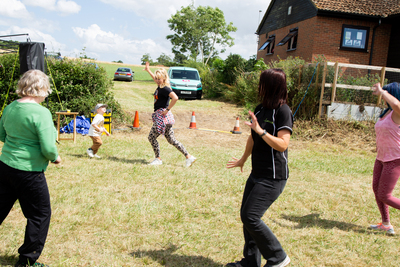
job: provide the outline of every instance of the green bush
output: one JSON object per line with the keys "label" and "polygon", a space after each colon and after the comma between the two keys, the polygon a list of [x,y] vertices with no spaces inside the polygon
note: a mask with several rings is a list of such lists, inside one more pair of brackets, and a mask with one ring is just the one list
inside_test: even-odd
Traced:
{"label": "green bush", "polygon": [[225,92],[225,98],[232,100],[236,103],[240,105],[245,106],[246,110],[254,110],[259,102],[258,97],[258,87],[260,72],[252,72],[248,74],[243,73],[236,78],[236,83],[231,90]]}
{"label": "green bush", "polygon": [[[316,88],[314,83],[308,89],[308,85],[313,75],[315,68],[314,66],[306,65],[304,60],[298,57],[294,58],[290,57],[288,59],[275,61],[267,65],[262,59],[258,60],[254,65],[254,71],[249,73],[242,72],[237,74],[234,84],[223,91],[218,91],[222,96],[223,99],[236,103],[243,106],[248,110],[253,110],[259,104],[258,95],[258,87],[260,72],[267,69],[274,68],[282,69],[286,74],[287,79],[288,97],[289,105],[293,112],[300,106],[296,118],[314,118],[318,113],[320,94],[320,88]],[[327,73],[333,77],[332,67]],[[321,82],[322,76],[322,71],[320,71],[319,82]],[[301,74],[301,79],[299,84],[300,67],[302,69]],[[313,82],[315,82],[316,76],[314,74]],[[214,73],[213,76],[218,76],[218,73]],[[317,60],[321,61],[324,59],[319,59]],[[221,88],[221,86],[217,86],[217,88]]]}
{"label": "green bush", "polygon": [[56,90],[53,87],[53,92],[49,97],[49,109],[53,114],[62,109],[67,109],[78,112],[82,115],[88,116],[93,108],[98,103],[106,103],[113,113],[113,119],[117,122],[124,120],[124,114],[119,103],[115,100],[113,95],[110,90],[113,85],[111,79],[107,78],[106,71],[101,67],[97,69],[92,65],[79,60],[48,60],[48,75],[53,78],[52,82]]}
{"label": "green bush", "polygon": [[237,54],[230,54],[226,59],[224,63],[224,68],[221,82],[231,85],[234,85],[236,80],[240,75],[241,73],[245,72],[245,70],[246,60],[239,55]]}
{"label": "green bush", "polygon": [[4,107],[19,97],[15,92],[16,85],[18,80],[20,76],[20,69],[19,58],[14,54],[6,54],[0,57],[0,66],[1,64],[0,71],[0,110],[1,112],[3,105]]}
{"label": "green bush", "polygon": [[218,71],[214,69],[212,70],[205,71],[200,73],[202,80],[203,89],[203,93],[204,97],[211,98],[219,98],[223,96],[226,91],[228,86],[218,81]]}
{"label": "green bush", "polygon": [[[43,102],[42,105],[47,106],[53,115],[54,122],[56,118],[55,112],[68,109],[77,112],[81,115],[89,116],[92,108],[98,103],[105,103],[112,109],[114,122],[118,123],[125,120],[125,116],[119,104],[115,99],[110,90],[113,86],[111,79],[107,78],[105,70],[101,67],[97,69],[91,64],[86,64],[81,60],[71,60],[67,59],[61,60],[57,60],[49,58],[47,61],[47,75],[51,78],[50,81],[53,91],[48,97],[47,102]],[[19,58],[14,65],[16,54],[12,55],[4,55],[0,57],[0,62],[3,66],[3,71],[0,71],[0,100],[6,105],[19,98],[15,92],[17,82],[20,77],[19,68]],[[5,99],[10,82],[11,87],[7,102]]]}

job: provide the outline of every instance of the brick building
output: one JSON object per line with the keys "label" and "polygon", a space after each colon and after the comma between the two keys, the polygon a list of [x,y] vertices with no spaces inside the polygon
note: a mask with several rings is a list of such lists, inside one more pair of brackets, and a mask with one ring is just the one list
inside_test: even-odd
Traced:
{"label": "brick building", "polygon": [[266,63],[280,58],[284,59],[290,56],[295,57],[300,57],[309,62],[314,61],[319,55],[323,55],[329,61],[400,68],[400,0],[272,0],[256,32],[259,37],[257,59],[263,58]]}

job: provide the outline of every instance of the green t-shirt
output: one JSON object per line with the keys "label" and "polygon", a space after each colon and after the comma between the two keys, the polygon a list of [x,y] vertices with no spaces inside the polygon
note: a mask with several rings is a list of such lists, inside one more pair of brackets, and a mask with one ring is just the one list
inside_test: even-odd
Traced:
{"label": "green t-shirt", "polygon": [[15,100],[4,109],[0,122],[0,140],[4,143],[0,160],[7,165],[13,168],[24,171],[45,171],[48,165],[49,161],[55,161],[58,156],[57,148],[55,144],[57,136],[50,111],[46,108],[36,103],[21,103]]}

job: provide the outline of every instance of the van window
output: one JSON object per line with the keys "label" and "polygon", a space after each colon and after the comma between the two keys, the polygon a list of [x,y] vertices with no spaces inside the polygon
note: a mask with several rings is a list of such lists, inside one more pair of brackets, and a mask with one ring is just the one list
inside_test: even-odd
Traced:
{"label": "van window", "polygon": [[197,71],[189,70],[172,70],[171,79],[184,79],[195,80],[199,80],[199,76]]}

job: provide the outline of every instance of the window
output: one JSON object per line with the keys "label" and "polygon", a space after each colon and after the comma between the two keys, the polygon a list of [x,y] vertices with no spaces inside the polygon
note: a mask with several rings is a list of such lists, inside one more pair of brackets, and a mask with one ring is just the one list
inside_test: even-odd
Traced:
{"label": "window", "polygon": [[288,46],[287,51],[295,50],[297,48],[297,44],[298,28],[293,28],[292,30],[291,28],[289,34],[288,34],[279,42],[277,46],[281,46],[287,43],[288,43]]}
{"label": "window", "polygon": [[343,25],[342,27],[342,31],[340,47],[343,50],[356,51],[367,52],[368,44],[369,27],[357,26],[347,25]]}
{"label": "window", "polygon": [[267,52],[267,54],[272,54],[274,53],[275,39],[275,33],[274,35],[270,35],[267,40],[260,48],[258,51],[266,50]]}

